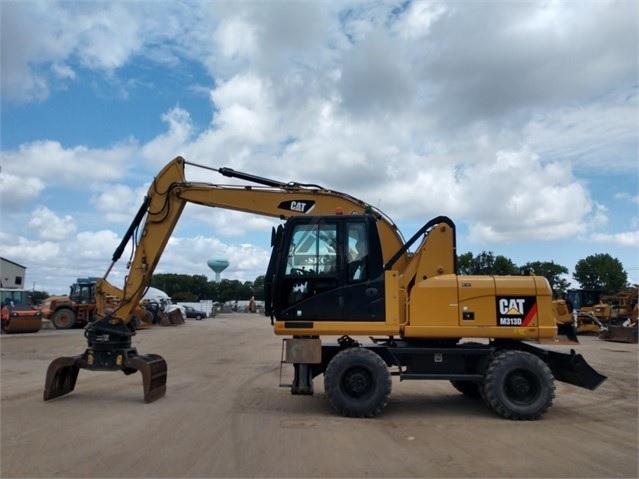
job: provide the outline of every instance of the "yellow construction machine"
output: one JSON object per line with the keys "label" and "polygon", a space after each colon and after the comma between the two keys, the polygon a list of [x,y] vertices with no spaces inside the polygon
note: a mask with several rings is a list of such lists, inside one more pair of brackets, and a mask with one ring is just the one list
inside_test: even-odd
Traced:
{"label": "yellow construction machine", "polygon": [[82,327],[92,321],[92,316],[96,308],[95,299],[95,283],[99,278],[77,278],[76,282],[71,285],[69,294],[61,296],[50,296],[43,303],[41,309],[43,318],[50,320],[56,329],[70,329],[76,327]]}
{"label": "yellow construction machine", "polygon": [[[325,393],[332,407],[343,416],[371,417],[381,412],[389,399],[393,374],[403,380],[436,379],[449,381],[465,395],[482,397],[487,405],[504,418],[524,420],[540,418],[552,405],[556,380],[593,390],[606,379],[591,368],[580,354],[541,349],[532,342],[555,338],[557,330],[548,280],[537,276],[457,276],[455,224],[443,215],[427,222],[406,242],[394,223],[382,212],[349,195],[310,184],[284,183],[224,168],[210,170],[248,182],[240,186],[190,182],[185,179],[185,165],[197,166],[178,156],[156,176],[141,207],[114,254],[106,275],[96,284],[98,320],[86,327],[87,349],[79,356],[58,358],[50,364],[46,376],[44,399],[49,400],[73,391],[79,370],[122,370],[126,375],[141,371],[145,401],[151,402],[165,395],[167,367],[163,358],[155,354],[140,355],[131,344],[131,319],[185,205],[191,203],[277,217],[285,221],[272,232],[272,250],[265,281],[265,310],[277,335],[283,336],[282,363],[293,364],[291,394],[312,395],[314,378],[323,374]],[[118,289],[105,279],[132,237],[134,250],[124,288]],[[109,309],[104,299],[110,295],[121,299],[116,309]],[[333,342],[322,341],[325,336],[337,337]],[[359,341],[356,337],[369,337],[371,342]],[[355,249],[359,254],[356,259],[349,253]]]}
{"label": "yellow construction machine", "polygon": [[[605,295],[601,290],[585,289],[568,290],[566,297],[566,303],[572,317],[572,321],[578,334],[594,334],[603,340],[616,342],[637,343],[637,286],[627,288],[623,291],[613,295]],[[559,322],[566,322],[565,315],[562,319],[558,319]]]}
{"label": "yellow construction machine", "polygon": [[638,295],[638,286],[634,285],[614,295],[603,295],[599,304],[595,305],[594,310],[594,314],[598,317],[607,318],[606,327],[599,332],[599,338],[607,341],[631,343],[638,343],[638,327],[637,323],[639,314]]}

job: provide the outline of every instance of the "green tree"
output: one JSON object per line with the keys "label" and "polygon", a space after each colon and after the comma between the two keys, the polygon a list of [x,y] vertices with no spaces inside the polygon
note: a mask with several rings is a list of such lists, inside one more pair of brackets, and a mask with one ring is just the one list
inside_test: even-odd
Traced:
{"label": "green tree", "polygon": [[218,294],[217,298],[213,298],[217,301],[223,303],[240,299],[237,295],[239,290],[242,285],[240,281],[236,280],[222,279],[218,285]]}
{"label": "green tree", "polygon": [[30,294],[34,302],[34,304],[38,304],[48,298],[50,295],[48,292],[44,291],[37,291],[33,290]]}
{"label": "green tree", "polygon": [[606,253],[592,255],[578,261],[573,274],[573,278],[580,284],[582,289],[594,289],[603,291],[606,294],[615,294],[627,286],[627,273],[619,260]]}
{"label": "green tree", "polygon": [[495,259],[490,274],[497,275],[516,275],[520,273],[520,270],[514,262],[508,258],[499,254]]}
{"label": "green tree", "polygon": [[474,257],[472,252],[468,252],[458,256],[457,261],[457,270],[458,274],[465,275],[473,274],[475,267]]}
{"label": "green tree", "polygon": [[464,275],[472,274],[475,275],[514,275],[519,274],[519,268],[510,259],[500,255],[495,256],[492,251],[483,251],[474,258],[471,252],[466,253],[458,256],[457,267],[458,273]]}
{"label": "green tree", "polygon": [[264,294],[265,280],[265,275],[260,275],[254,280],[253,285],[253,290],[254,296],[256,301],[261,301],[265,300]]}
{"label": "green tree", "polygon": [[179,291],[170,296],[174,303],[175,302],[197,302],[198,300],[198,296],[190,292],[180,291]]}
{"label": "green tree", "polygon": [[562,298],[570,285],[568,281],[561,276],[569,274],[569,270],[564,266],[554,263],[553,261],[547,262],[533,261],[535,262],[529,262],[522,266],[521,270],[529,270],[536,275],[545,277],[548,281],[553,291],[553,296],[556,298]]}

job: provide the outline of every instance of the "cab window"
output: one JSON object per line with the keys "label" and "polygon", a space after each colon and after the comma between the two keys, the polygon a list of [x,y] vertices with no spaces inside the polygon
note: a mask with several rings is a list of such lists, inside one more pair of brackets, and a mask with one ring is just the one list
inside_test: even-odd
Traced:
{"label": "cab window", "polygon": [[327,275],[336,274],[337,270],[337,226],[333,224],[303,224],[295,227],[287,257],[285,275]]}

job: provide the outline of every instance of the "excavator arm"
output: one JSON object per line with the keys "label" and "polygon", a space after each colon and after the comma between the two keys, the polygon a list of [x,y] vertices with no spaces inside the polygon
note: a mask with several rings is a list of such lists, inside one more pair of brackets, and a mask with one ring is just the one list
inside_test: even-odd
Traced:
{"label": "excavator arm", "polygon": [[[96,315],[99,319],[85,329],[89,348],[81,356],[55,359],[48,368],[44,396],[45,400],[65,395],[74,389],[79,369],[106,370],[121,370],[126,374],[142,371],[145,400],[150,403],[165,394],[166,364],[159,355],[140,356],[131,345],[131,337],[136,333],[129,323],[151,281],[155,269],[186,204],[191,203],[279,218],[283,220],[295,215],[361,214],[372,213],[376,218],[385,262],[393,259],[394,267],[401,270],[409,263],[408,253],[404,251],[397,255],[405,243],[396,225],[380,211],[352,196],[313,185],[296,183],[285,183],[225,168],[216,169],[187,162],[181,157],[177,157],[166,165],[154,179],[139,210],[115,252],[105,276],[96,283]],[[185,165],[216,171],[224,176],[243,180],[249,184],[227,185],[186,181]],[[128,265],[129,271],[122,289],[113,285],[106,279],[113,266],[120,258],[130,241],[133,245],[132,259]]]}

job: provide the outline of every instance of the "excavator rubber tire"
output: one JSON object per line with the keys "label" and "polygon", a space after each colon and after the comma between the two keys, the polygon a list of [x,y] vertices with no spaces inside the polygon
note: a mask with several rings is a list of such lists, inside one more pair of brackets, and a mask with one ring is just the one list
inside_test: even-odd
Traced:
{"label": "excavator rubber tire", "polygon": [[507,419],[518,420],[536,420],[548,411],[552,404],[555,394],[554,378],[550,369],[542,360],[533,354],[524,351],[512,350],[498,351],[493,357],[488,365],[482,390],[482,397],[488,406],[501,416]]}
{"label": "excavator rubber tire", "polygon": [[324,383],[325,393],[329,402],[335,411],[344,416],[351,417],[373,417],[380,413],[386,405],[390,396],[392,385],[390,373],[384,360],[376,353],[367,349],[358,347],[349,347],[336,354],[329,363],[324,374]]}

